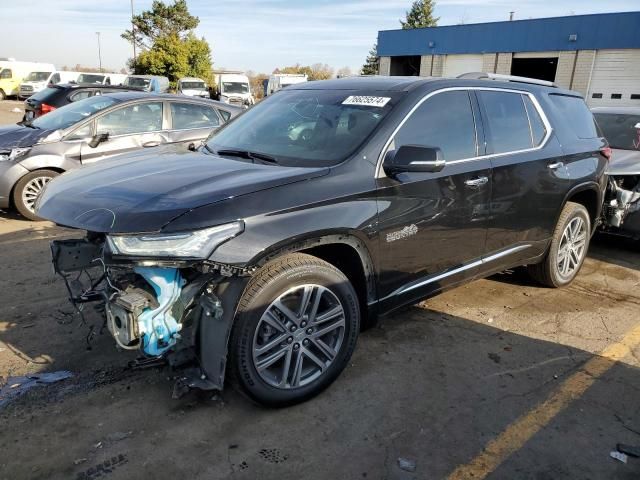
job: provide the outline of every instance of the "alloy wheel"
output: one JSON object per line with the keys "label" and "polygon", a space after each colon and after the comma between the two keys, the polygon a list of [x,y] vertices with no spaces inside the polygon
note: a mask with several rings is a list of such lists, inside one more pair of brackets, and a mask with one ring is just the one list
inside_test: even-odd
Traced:
{"label": "alloy wheel", "polygon": [[44,187],[52,178],[47,176],[41,176],[31,179],[24,187],[22,193],[22,201],[25,206],[30,212],[35,213],[35,204],[38,197],[41,193]]}
{"label": "alloy wheel", "polygon": [[281,295],[271,303],[260,318],[253,339],[253,360],[255,368],[262,379],[271,386],[283,389],[291,389],[305,386],[319,378],[333,363],[343,343],[345,332],[345,311],[338,297],[329,289],[321,285],[307,284],[294,287]]}
{"label": "alloy wheel", "polygon": [[559,275],[563,278],[567,278],[572,277],[581,264],[586,252],[587,237],[586,224],[584,220],[580,217],[574,217],[567,225],[564,230],[559,246],[557,256],[557,267]]}

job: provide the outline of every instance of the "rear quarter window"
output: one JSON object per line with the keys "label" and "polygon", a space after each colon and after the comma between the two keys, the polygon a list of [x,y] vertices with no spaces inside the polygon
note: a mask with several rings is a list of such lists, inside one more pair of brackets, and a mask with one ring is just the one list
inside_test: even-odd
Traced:
{"label": "rear quarter window", "polygon": [[595,121],[591,112],[582,98],[565,95],[551,94],[549,96],[552,102],[560,113],[563,121],[568,125],[578,138],[583,139],[591,139],[599,136],[596,127]]}

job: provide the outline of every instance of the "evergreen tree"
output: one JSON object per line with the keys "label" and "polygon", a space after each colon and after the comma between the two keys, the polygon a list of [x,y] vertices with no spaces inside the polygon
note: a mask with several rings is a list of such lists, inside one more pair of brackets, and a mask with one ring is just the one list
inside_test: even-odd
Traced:
{"label": "evergreen tree", "polygon": [[433,11],[436,6],[434,0],[415,0],[412,5],[410,11],[406,12],[406,21],[399,20],[403,29],[410,29],[428,27],[436,27],[439,17],[433,17]]}
{"label": "evergreen tree", "polygon": [[374,44],[367,57],[364,64],[361,69],[361,75],[377,75],[379,72],[379,58],[377,54],[377,42]]}

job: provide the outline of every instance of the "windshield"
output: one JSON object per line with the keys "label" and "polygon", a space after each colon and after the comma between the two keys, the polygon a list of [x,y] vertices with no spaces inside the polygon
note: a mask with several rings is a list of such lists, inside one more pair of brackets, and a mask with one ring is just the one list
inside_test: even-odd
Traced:
{"label": "windshield", "polygon": [[51,74],[51,72],[32,72],[26,77],[25,81],[36,81],[40,82],[43,81],[47,81],[49,77]]}
{"label": "windshield", "polygon": [[68,104],[36,119],[30,124],[38,128],[55,130],[67,128],[88,117],[118,102],[116,99],[106,96],[96,96]]}
{"label": "windshield", "polygon": [[101,83],[103,82],[105,77],[104,75],[94,74],[82,74],[78,77],[77,82],[80,83]]}
{"label": "windshield", "polygon": [[[370,135],[392,108],[393,97],[400,94],[384,92],[385,97],[354,96],[348,91],[284,90],[253,107],[218,131],[213,133],[207,143],[208,149],[214,152],[221,150],[243,150],[271,156],[280,164],[298,166],[323,166],[335,164],[344,160],[356,150]],[[382,106],[371,106],[370,99],[381,100]]]}
{"label": "windshield", "polygon": [[628,114],[594,113],[594,116],[605,137],[609,143],[610,147],[617,149],[630,150],[640,150],[640,115]]}
{"label": "windshield", "polygon": [[232,93],[243,94],[249,92],[249,87],[248,83],[236,82],[222,82],[223,88],[221,93]]}
{"label": "windshield", "polygon": [[127,77],[124,83],[125,86],[137,87],[141,87],[146,88],[150,83],[150,79],[146,78],[132,77]]}
{"label": "windshield", "polygon": [[204,82],[192,81],[187,81],[185,82],[181,82],[180,86],[182,90],[195,89],[205,89],[206,87]]}

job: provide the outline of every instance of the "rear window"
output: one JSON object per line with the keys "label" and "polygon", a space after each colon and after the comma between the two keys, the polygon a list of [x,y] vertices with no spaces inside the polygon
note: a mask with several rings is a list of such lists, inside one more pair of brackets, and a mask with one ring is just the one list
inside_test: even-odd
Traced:
{"label": "rear window", "polygon": [[629,114],[595,113],[594,115],[598,124],[609,144],[613,148],[627,150],[640,150],[640,115]]}
{"label": "rear window", "polygon": [[35,94],[30,97],[32,100],[36,100],[41,101],[45,100],[56,94],[56,93],[60,91],[60,89],[53,87],[49,87]]}
{"label": "rear window", "polygon": [[579,139],[588,139],[598,137],[595,122],[592,114],[582,98],[564,95],[550,94],[550,98],[556,107],[560,112],[563,118]]}

